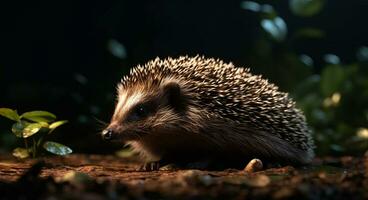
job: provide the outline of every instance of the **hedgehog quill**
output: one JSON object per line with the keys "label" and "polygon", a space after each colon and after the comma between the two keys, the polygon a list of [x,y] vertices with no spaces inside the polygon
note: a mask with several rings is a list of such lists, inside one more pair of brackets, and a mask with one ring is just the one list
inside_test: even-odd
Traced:
{"label": "hedgehog quill", "polygon": [[142,66],[139,65],[132,69],[129,75],[123,77],[117,88],[118,99],[115,110],[109,125],[102,133],[103,139],[121,141],[128,144],[146,160],[147,165],[155,169],[166,164],[172,163],[180,165],[202,162],[206,163],[245,164],[253,158],[258,158],[266,162],[284,164],[304,165],[309,163],[314,157],[314,143],[303,113],[295,107],[295,103],[286,93],[279,91],[278,87],[259,76],[250,74],[249,69],[236,67],[231,63],[226,63],[218,59],[207,58],[198,56],[194,57],[183,56],[178,58],[155,59]]}

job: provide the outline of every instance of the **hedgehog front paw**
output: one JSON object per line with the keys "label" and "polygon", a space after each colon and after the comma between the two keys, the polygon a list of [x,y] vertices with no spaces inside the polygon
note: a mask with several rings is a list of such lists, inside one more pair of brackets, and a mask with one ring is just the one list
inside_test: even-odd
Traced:
{"label": "hedgehog front paw", "polygon": [[155,171],[159,170],[159,169],[161,165],[162,164],[158,161],[153,161],[155,162],[148,162],[140,166],[138,170],[141,171]]}

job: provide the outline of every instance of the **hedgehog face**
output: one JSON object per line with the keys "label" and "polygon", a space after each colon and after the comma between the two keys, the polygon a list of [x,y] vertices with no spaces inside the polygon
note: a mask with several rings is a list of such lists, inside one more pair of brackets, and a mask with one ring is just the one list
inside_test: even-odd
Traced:
{"label": "hedgehog face", "polygon": [[163,83],[147,84],[138,84],[133,87],[126,88],[118,87],[118,101],[116,105],[115,111],[110,124],[102,133],[103,138],[106,140],[118,140],[126,142],[128,141],[143,140],[146,136],[165,131],[169,131],[180,119],[180,112],[185,109],[184,100],[178,84],[174,82],[161,82]]}

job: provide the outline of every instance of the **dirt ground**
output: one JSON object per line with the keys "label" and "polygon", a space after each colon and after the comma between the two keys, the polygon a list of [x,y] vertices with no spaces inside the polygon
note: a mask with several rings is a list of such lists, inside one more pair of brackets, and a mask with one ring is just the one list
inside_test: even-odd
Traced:
{"label": "dirt ground", "polygon": [[311,166],[296,169],[290,166],[278,168],[272,168],[253,173],[248,173],[242,170],[228,169],[223,171],[179,170],[168,169],[164,170],[147,172],[137,171],[139,164],[136,160],[111,156],[74,154],[66,157],[49,157],[36,160],[17,160],[8,155],[0,155],[0,199],[143,199],[272,199],[368,199],[368,157],[316,158]]}

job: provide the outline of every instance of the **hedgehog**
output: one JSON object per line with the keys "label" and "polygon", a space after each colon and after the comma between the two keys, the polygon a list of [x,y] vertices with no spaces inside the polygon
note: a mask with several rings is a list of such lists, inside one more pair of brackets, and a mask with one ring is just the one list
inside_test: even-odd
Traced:
{"label": "hedgehog", "polygon": [[302,165],[309,164],[314,156],[314,143],[304,115],[296,106],[294,101],[285,92],[281,92],[276,86],[260,76],[251,74],[248,68],[236,67],[231,63],[226,63],[220,59],[208,58],[201,56],[190,57],[184,56],[178,58],[154,59],[143,65],[139,65],[131,69],[130,74],[123,77],[117,87],[117,101],[114,113],[108,126],[102,133],[103,140],[118,141],[127,144],[146,161],[146,165],[156,169],[163,165],[172,163],[181,166],[192,163],[232,163],[241,164],[253,158],[258,158],[267,163]]}

